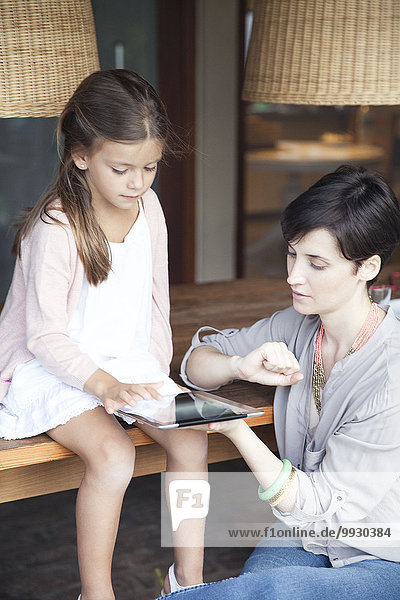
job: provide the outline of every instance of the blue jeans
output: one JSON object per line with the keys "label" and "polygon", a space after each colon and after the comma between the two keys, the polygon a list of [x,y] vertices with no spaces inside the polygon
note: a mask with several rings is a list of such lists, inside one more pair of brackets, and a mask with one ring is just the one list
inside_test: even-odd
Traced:
{"label": "blue jeans", "polygon": [[205,584],[170,594],[163,598],[190,600],[241,600],[245,599],[260,600],[325,600],[345,598],[349,600],[400,600],[400,564],[379,559],[362,561],[341,567],[333,568],[326,556],[313,554],[300,547],[280,547],[258,546],[246,562],[240,576],[216,582]]}

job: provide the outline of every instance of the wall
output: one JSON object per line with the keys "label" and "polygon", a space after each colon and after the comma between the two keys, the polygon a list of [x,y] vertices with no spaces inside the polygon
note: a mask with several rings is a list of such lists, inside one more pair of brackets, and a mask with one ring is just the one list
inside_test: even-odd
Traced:
{"label": "wall", "polygon": [[195,273],[196,281],[201,282],[234,278],[236,274],[236,203],[237,181],[237,128],[238,118],[237,111],[238,61],[239,0],[197,0],[196,5],[196,173],[196,235],[195,248],[196,256]]}

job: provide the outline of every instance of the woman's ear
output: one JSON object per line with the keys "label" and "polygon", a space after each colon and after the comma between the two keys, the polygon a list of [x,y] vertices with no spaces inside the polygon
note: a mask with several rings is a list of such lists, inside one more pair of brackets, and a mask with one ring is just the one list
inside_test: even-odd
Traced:
{"label": "woman's ear", "polygon": [[87,162],[88,154],[87,150],[83,147],[77,147],[71,152],[71,156],[76,167],[81,170],[86,170],[87,168]]}
{"label": "woman's ear", "polygon": [[358,270],[357,274],[361,280],[368,282],[375,278],[379,274],[381,267],[381,257],[378,255],[374,255],[364,260]]}

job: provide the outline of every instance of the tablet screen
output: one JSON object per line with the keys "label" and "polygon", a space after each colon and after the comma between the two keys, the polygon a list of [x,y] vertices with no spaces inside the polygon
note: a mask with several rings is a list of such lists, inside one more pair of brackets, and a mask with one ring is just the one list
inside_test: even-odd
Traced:
{"label": "tablet screen", "polygon": [[159,401],[153,400],[139,400],[135,407],[125,406],[119,413],[134,418],[141,422],[162,428],[180,427],[234,419],[260,415],[264,413],[248,406],[237,403],[207,392],[190,391],[181,393],[174,396],[165,396]]}
{"label": "tablet screen", "polygon": [[200,421],[210,422],[209,420],[234,418],[241,414],[246,414],[241,412],[235,411],[228,405],[219,401],[207,399],[203,399],[193,393],[183,393],[175,397],[175,421],[181,424],[196,421],[196,423]]}

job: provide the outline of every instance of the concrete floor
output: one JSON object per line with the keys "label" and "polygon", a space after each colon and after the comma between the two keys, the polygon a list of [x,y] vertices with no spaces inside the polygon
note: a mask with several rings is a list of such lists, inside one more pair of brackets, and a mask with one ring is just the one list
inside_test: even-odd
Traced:
{"label": "concrete floor", "polygon": [[[59,493],[0,505],[0,538],[2,543],[0,563],[0,600],[76,600],[79,593],[79,576],[76,557],[74,512],[76,490]],[[172,548],[160,548],[160,475],[151,475],[133,480],[126,493],[114,560],[113,577],[117,600],[150,600],[159,596],[160,586],[154,570],[158,567],[164,575],[172,560]],[[205,581],[211,581],[238,575],[252,548],[206,548]],[[245,470],[244,462],[238,460],[211,466],[211,470]]]}

